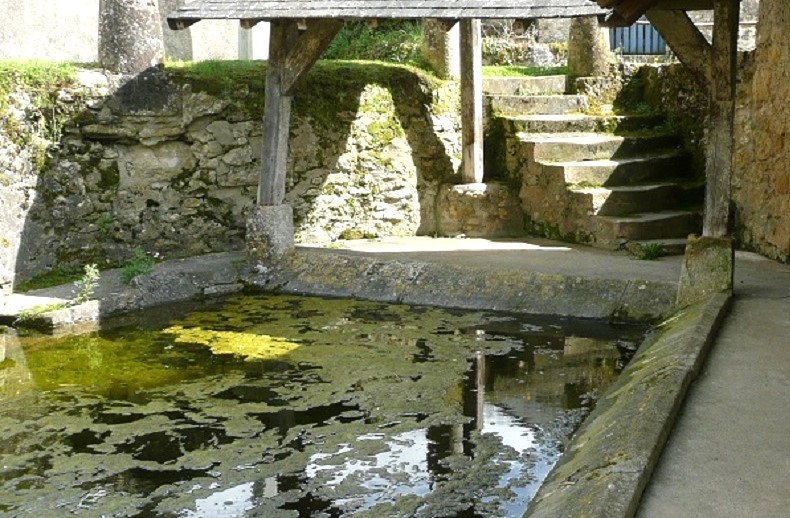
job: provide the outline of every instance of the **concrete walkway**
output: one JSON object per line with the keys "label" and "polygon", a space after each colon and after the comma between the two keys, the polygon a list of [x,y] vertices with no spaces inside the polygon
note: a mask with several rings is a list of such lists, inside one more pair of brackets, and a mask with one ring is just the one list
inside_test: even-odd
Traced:
{"label": "concrete walkway", "polygon": [[790,348],[790,268],[752,255],[738,253],[736,265],[736,296],[731,315],[727,318],[700,376],[692,387],[660,462],[644,494],[638,518],[714,517],[719,518],[790,517]]}

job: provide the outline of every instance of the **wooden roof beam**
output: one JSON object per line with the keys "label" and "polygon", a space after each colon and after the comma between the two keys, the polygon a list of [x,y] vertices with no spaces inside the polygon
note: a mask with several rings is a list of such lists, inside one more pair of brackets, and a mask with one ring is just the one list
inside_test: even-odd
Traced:
{"label": "wooden roof beam", "polygon": [[673,10],[652,10],[647,12],[647,17],[651,24],[661,35],[683,64],[689,68],[700,83],[707,89],[710,83],[711,73],[712,47],[685,11]]}

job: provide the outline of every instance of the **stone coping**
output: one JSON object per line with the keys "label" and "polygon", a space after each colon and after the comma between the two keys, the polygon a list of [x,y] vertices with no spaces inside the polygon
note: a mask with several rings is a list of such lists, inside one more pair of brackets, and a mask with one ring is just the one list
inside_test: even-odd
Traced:
{"label": "stone coping", "polygon": [[681,408],[690,385],[699,373],[707,353],[731,305],[731,295],[717,294],[704,301],[683,309],[658,326],[615,382],[598,401],[594,410],[574,435],[566,450],[539,490],[524,516],[530,518],[629,518],[635,515],[643,492],[657,463]]}
{"label": "stone coping", "polygon": [[483,309],[524,313],[628,321],[656,321],[673,311],[678,284],[672,282],[605,278],[531,271],[527,268],[474,266],[410,260],[379,259],[370,254],[350,254],[343,250],[298,248],[270,267],[262,267],[244,280],[250,285],[266,291],[368,299],[381,301],[464,309]]}

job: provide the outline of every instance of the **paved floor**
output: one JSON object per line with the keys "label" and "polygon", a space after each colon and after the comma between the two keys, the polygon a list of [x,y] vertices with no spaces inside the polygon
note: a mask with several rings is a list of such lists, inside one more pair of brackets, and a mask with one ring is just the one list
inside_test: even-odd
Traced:
{"label": "paved floor", "polygon": [[769,518],[790,517],[790,371],[790,268],[747,254],[738,254],[736,265],[736,299],[731,313],[721,331],[700,376],[693,386],[656,471],[643,497],[639,518],[714,517],[719,518],[752,517]]}

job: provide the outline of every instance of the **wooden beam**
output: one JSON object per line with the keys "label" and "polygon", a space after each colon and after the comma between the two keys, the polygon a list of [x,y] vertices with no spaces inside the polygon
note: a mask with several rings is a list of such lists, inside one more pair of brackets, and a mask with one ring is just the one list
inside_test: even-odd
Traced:
{"label": "wooden beam", "polygon": [[292,95],[299,83],[329,45],[342,26],[344,22],[338,19],[321,19],[319,20],[310,20],[305,31],[298,38],[288,53],[285,59],[282,81],[282,88],[286,95]]}
{"label": "wooden beam", "polygon": [[263,19],[240,19],[239,22],[240,22],[240,26],[244,29],[252,29],[254,26],[263,21]]}
{"label": "wooden beam", "polygon": [[652,10],[647,13],[647,17],[651,24],[661,35],[683,64],[689,68],[700,83],[707,89],[710,81],[712,52],[711,46],[685,11],[673,10]]}
{"label": "wooden beam", "polygon": [[188,28],[201,20],[202,19],[197,18],[193,19],[184,19],[172,20],[168,19],[168,26],[170,29],[175,31],[180,30],[184,30]]}
{"label": "wooden beam", "polygon": [[628,2],[623,2],[616,6],[615,10],[625,22],[628,26],[634,23],[650,9],[656,5],[661,0],[632,0]]}
{"label": "wooden beam", "polygon": [[259,180],[258,205],[282,205],[285,195],[285,182],[292,98],[285,93],[282,82],[292,33],[295,28],[295,22],[291,20],[272,20],[270,29],[269,56],[266,75],[264,116],[263,125],[263,150],[261,163],[262,167]]}
{"label": "wooden beam", "polygon": [[713,9],[714,0],[662,0],[651,9],[656,10],[683,10],[687,11],[700,10],[709,10]]}
{"label": "wooden beam", "polygon": [[714,23],[712,53],[712,69],[708,141],[706,163],[706,190],[703,235],[713,237],[726,237],[730,232],[734,136],[734,124],[737,69],[737,51],[740,9],[740,0],[716,0],[714,7]]}
{"label": "wooden beam", "polygon": [[479,183],[483,181],[483,135],[482,48],[481,24],[479,19],[461,20],[460,32],[461,62],[461,110],[462,132],[462,182],[467,183]]}

